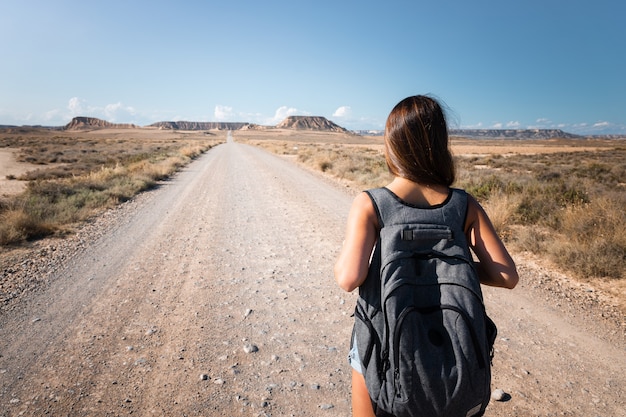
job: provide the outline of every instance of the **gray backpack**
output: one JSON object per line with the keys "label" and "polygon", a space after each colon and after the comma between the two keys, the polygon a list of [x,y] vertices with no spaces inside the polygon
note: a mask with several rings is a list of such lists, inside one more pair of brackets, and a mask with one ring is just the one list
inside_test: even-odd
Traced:
{"label": "gray backpack", "polygon": [[367,191],[376,208],[381,228],[379,238],[372,257],[368,277],[360,288],[355,313],[353,336],[362,363],[365,380],[377,416],[411,417],[416,416],[443,417],[467,417],[483,415],[490,398],[491,362],[493,345],[496,335],[496,326],[486,315],[479,281],[464,232],[467,207],[467,195],[463,190],[452,189],[449,198],[441,205],[425,209],[414,207],[402,201],[387,188],[379,188]]}

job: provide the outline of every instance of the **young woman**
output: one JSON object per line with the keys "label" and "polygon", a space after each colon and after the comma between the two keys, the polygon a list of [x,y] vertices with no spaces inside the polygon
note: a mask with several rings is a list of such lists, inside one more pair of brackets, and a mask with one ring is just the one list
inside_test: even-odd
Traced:
{"label": "young woman", "polygon": [[[394,107],[387,120],[385,134],[385,156],[388,167],[394,178],[386,187],[397,198],[405,204],[421,208],[440,207],[446,203],[451,192],[450,188],[455,179],[455,168],[448,144],[448,132],[444,113],[436,100],[426,96],[412,96],[403,100]],[[350,292],[362,285],[367,277],[371,254],[378,238],[380,227],[376,210],[369,195],[362,193],[355,198],[349,213],[344,244],[334,269],[336,281],[343,290]],[[465,233],[470,246],[479,260],[476,264],[481,284],[513,289],[518,281],[518,276],[514,262],[496,232],[484,210],[474,198],[469,197],[465,225]],[[352,407],[354,416],[374,416],[372,404],[367,390],[355,346],[351,351],[352,379]]]}

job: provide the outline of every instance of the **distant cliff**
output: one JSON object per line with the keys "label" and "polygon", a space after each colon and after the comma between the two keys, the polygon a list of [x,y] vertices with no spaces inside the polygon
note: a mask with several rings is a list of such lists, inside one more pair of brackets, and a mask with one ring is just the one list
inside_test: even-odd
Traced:
{"label": "distant cliff", "polygon": [[[586,137],[565,132],[559,129],[450,129],[449,136],[479,139],[554,139],[558,138],[569,139],[578,139]],[[274,128],[345,133],[372,136],[383,135],[385,131],[367,130],[350,131],[321,116],[288,116]],[[175,130],[245,130],[272,129],[272,126],[263,126],[245,122],[204,122],[182,121],[162,121],[146,126],[152,128]],[[118,124],[91,117],[74,117],[71,122],[60,129],[67,130],[79,130],[113,128],[140,128],[132,124]],[[23,129],[16,126],[0,126],[8,130]],[[606,138],[623,138],[623,135],[615,135],[611,136],[605,135]]]}
{"label": "distant cliff", "polygon": [[137,126],[130,124],[117,124],[108,122],[97,118],[87,117],[74,117],[71,122],[64,126],[64,130],[81,130],[97,128],[136,128]]}
{"label": "distant cliff", "polygon": [[544,139],[565,138],[567,139],[582,138],[581,136],[565,132],[559,129],[476,129],[462,129],[454,130],[454,129],[449,132],[450,136],[473,138],[492,138],[521,139]]}
{"label": "distant cliff", "polygon": [[179,121],[166,121],[164,122],[157,122],[150,125],[147,127],[155,127],[160,129],[183,130],[237,130],[245,128],[251,124],[243,122],[201,122]]}
{"label": "distant cliff", "polygon": [[276,128],[291,129],[310,130],[327,131],[343,133],[349,133],[348,130],[330,121],[324,117],[318,116],[289,116],[276,126]]}

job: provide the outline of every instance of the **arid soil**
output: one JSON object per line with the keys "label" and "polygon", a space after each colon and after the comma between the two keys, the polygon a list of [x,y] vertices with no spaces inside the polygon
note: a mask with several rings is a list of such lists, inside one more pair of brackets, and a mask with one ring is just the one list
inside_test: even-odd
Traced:
{"label": "arid soil", "polygon": [[[333,282],[332,267],[343,238],[344,222],[355,192],[276,156],[232,140],[209,151],[173,179],[89,223],[70,239],[42,241],[26,252],[17,251],[1,258],[0,293],[4,296],[0,314],[0,416],[195,416],[350,416],[350,368],[346,360],[352,322],[351,314],[357,295],[342,292]],[[626,320],[600,290],[574,282],[547,269],[529,255],[516,254],[522,281],[514,291],[484,288],[487,310],[499,328],[493,372],[493,387],[506,391],[505,401],[492,401],[486,416],[626,416]]]}
{"label": "arid soil", "polygon": [[26,182],[16,181],[6,177],[11,174],[14,177],[19,177],[20,175],[37,168],[37,165],[19,162],[16,161],[14,154],[14,150],[8,149],[0,149],[0,196],[17,194],[25,189]]}

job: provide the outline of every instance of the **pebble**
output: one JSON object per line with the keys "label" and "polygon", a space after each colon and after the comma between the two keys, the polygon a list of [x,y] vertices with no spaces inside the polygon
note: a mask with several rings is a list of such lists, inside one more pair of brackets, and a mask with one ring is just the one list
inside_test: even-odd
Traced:
{"label": "pebble", "polygon": [[320,407],[320,409],[325,410],[333,409],[334,407],[334,405],[330,404],[322,404],[318,407]]}
{"label": "pebble", "polygon": [[259,350],[257,346],[253,344],[245,344],[243,348],[244,352],[249,353],[253,353],[258,351]]}
{"label": "pebble", "polygon": [[491,398],[496,401],[502,401],[506,396],[506,392],[501,389],[494,389],[491,394]]}
{"label": "pebble", "polygon": [[205,381],[209,379],[209,378],[208,374],[201,374],[200,376],[200,380]]}

